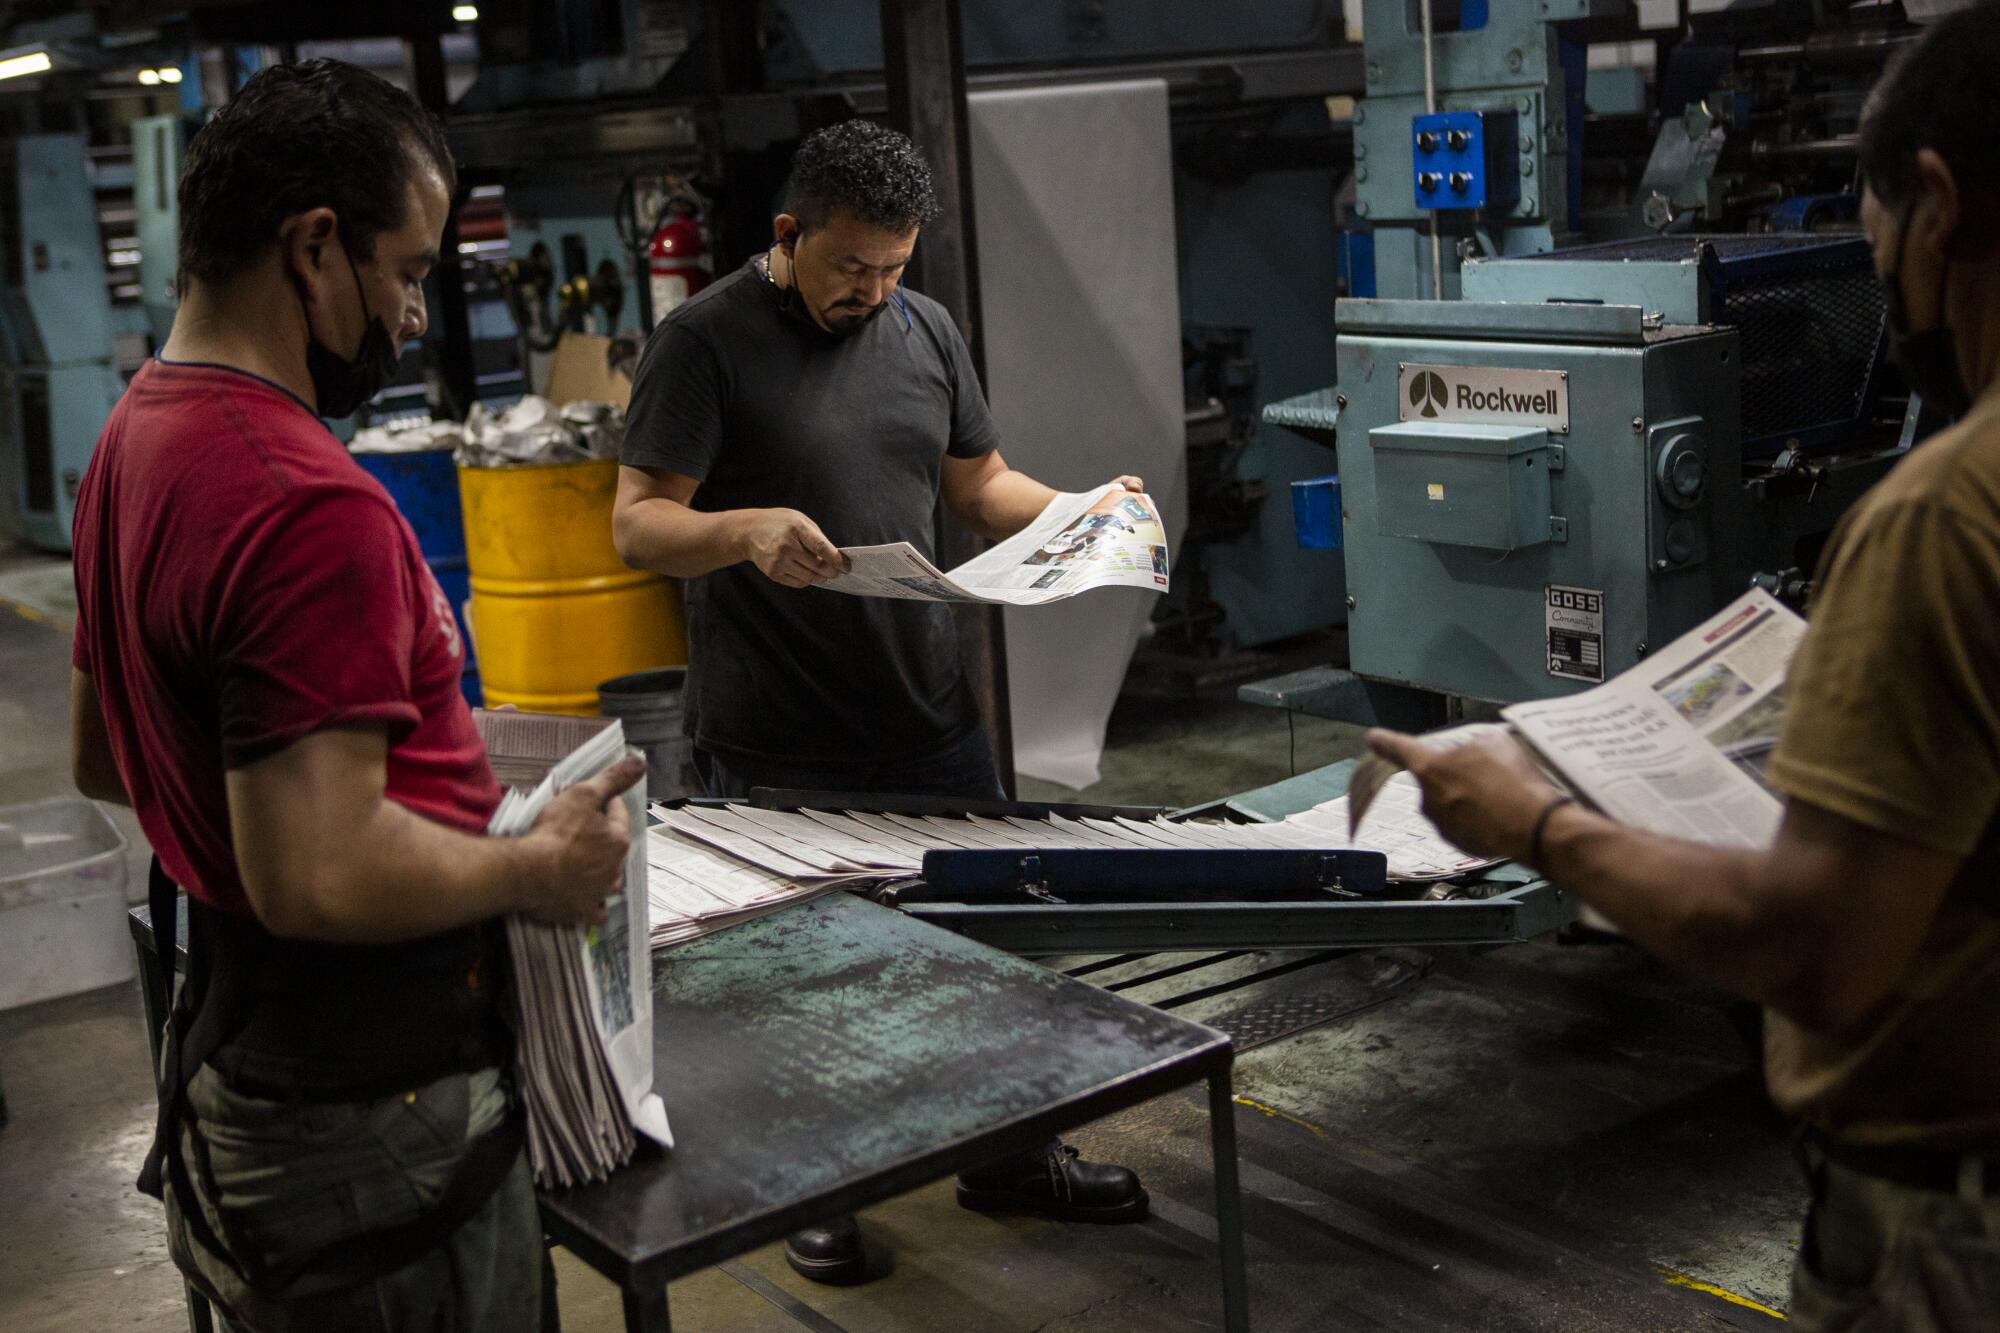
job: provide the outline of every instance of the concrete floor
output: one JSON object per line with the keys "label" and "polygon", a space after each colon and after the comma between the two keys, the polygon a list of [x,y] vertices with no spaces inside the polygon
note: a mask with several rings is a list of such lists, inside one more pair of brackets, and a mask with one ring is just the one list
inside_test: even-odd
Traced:
{"label": "concrete floor", "polygon": [[[1236,1085],[1256,1329],[1710,1329],[1774,1324],[1757,1306],[1781,1310],[1802,1200],[1734,1008],[1622,946],[1546,942],[1476,953],[1381,951],[1328,958],[1221,993],[1186,998],[1304,954],[1155,955],[1091,973],[1091,981],[1227,1029],[1245,1009],[1279,1003],[1331,1017],[1240,1055]],[[1191,1093],[1163,1098],[1071,1136],[1091,1154],[1137,1167],[1156,1200],[1155,1217],[1138,1227],[1093,1228],[965,1214],[940,1183],[864,1214],[864,1228],[893,1266],[883,1279],[854,1289],[819,1289],[792,1276],[773,1247],[673,1285],[675,1326],[689,1330],[951,1330],[955,1333],[1162,1330],[1220,1327],[1204,1102]],[[13,1122],[0,1131],[0,1331],[185,1328],[178,1280],[163,1254],[158,1208],[130,1188],[154,1115],[139,997],[129,983],[0,1014],[0,1072]],[[1094,800],[1183,805],[1259,785],[1303,769],[1352,753],[1353,729],[1285,719],[1224,700],[1121,705]],[[66,792],[67,636],[58,605],[31,620],[0,605],[0,804]],[[610,1285],[559,1252],[563,1322],[574,1332],[620,1327],[619,1297]],[[32,562],[0,556],[0,598],[33,583]],[[1066,795],[1038,784],[1024,795]]]}

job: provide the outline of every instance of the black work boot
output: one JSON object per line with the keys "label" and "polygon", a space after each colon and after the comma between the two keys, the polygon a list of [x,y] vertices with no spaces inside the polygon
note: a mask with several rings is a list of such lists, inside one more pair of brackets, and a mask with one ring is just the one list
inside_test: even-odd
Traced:
{"label": "black work boot", "polygon": [[865,1256],[856,1219],[850,1214],[793,1233],[785,1240],[784,1250],[786,1261],[795,1272],[812,1281],[833,1285],[850,1284],[860,1281],[865,1273]]}
{"label": "black work boot", "polygon": [[1109,1223],[1136,1221],[1146,1216],[1150,1199],[1135,1173],[1125,1167],[1082,1160],[1075,1148],[1053,1139],[1040,1148],[1004,1158],[958,1175],[957,1196],[960,1205],[979,1212],[1033,1212],[1061,1220]]}

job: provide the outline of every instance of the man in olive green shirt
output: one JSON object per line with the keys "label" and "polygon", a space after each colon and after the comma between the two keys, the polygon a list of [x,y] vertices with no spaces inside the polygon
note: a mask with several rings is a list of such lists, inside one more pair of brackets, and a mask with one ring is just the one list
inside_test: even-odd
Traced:
{"label": "man in olive green shirt", "polygon": [[1861,129],[1864,220],[1888,300],[1892,353],[1914,389],[1958,420],[1903,461],[1840,524],[1819,568],[1807,632],[1787,682],[1787,721],[1768,776],[1789,800],[1773,847],[1735,852],[1639,833],[1566,800],[1505,740],[1438,752],[1396,733],[1371,732],[1369,745],[1410,768],[1423,786],[1426,811],[1461,848],[1530,862],[1662,957],[1766,1004],[1768,1085],[1777,1103],[1806,1123],[1814,1197],[1794,1277],[1791,1320],[1804,1329],[2000,1328],[2000,220],[2000,5],[1982,4],[1939,21],[1875,89]]}

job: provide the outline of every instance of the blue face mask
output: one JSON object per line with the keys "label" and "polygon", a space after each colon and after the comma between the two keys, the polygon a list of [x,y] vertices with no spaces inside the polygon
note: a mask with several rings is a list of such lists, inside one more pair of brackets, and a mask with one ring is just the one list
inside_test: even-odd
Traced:
{"label": "blue face mask", "polygon": [[312,333],[308,316],[307,368],[314,390],[316,409],[321,417],[337,420],[348,417],[373,398],[392,377],[399,359],[394,343],[382,319],[371,313],[350,253],[347,258],[367,323],[355,357],[351,361],[328,348]]}
{"label": "blue face mask", "polygon": [[1909,329],[1907,306],[1902,293],[1901,272],[1917,206],[1913,203],[1901,224],[1894,269],[1883,281],[1889,358],[1902,374],[1910,389],[1928,404],[1955,421],[1969,410],[1972,399],[1961,374],[1952,331],[1946,321],[1945,302],[1950,266],[1948,256],[1939,280],[1936,324],[1930,329],[1914,332]]}

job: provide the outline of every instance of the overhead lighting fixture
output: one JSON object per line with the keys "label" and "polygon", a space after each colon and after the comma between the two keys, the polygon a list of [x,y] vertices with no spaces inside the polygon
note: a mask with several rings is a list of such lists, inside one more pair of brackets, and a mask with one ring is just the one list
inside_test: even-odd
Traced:
{"label": "overhead lighting fixture", "polygon": [[177,66],[160,67],[157,72],[159,79],[162,83],[171,85],[180,83],[183,78],[183,70]]}
{"label": "overhead lighting fixture", "polygon": [[149,86],[155,86],[161,83],[161,77],[159,71],[150,68],[138,70],[137,81],[142,85]]}
{"label": "overhead lighting fixture", "polygon": [[0,79],[4,79],[48,72],[52,67],[52,61],[46,49],[37,49],[23,53],[9,56],[0,56]]}
{"label": "overhead lighting fixture", "polygon": [[452,8],[451,15],[454,21],[460,23],[471,23],[477,21],[479,17],[479,11],[476,5],[468,4],[459,4]]}

